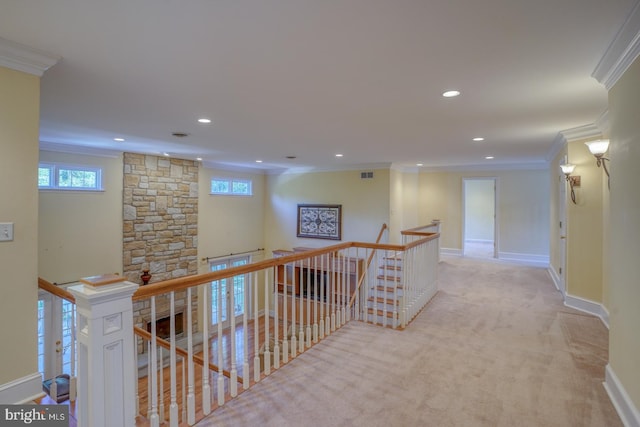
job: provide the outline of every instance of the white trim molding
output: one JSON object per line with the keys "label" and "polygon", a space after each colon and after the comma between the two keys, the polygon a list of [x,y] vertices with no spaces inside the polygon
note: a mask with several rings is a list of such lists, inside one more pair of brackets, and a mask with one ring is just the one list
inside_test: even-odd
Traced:
{"label": "white trim molding", "polygon": [[607,90],[610,90],[633,62],[640,54],[640,2],[638,2],[633,9],[620,29],[593,72],[592,76],[599,82],[604,85]]}
{"label": "white trim molding", "polygon": [[2,38],[0,38],[0,66],[42,77],[45,71],[57,63],[61,58],[57,56]]}
{"label": "white trim molding", "polygon": [[548,255],[541,255],[520,253],[502,252],[498,252],[498,259],[502,261],[523,265],[541,267],[548,267],[550,262]]}
{"label": "white trim molding", "polygon": [[549,265],[548,271],[556,288],[561,294],[564,301],[565,295],[565,291],[566,290],[562,289],[560,276],[559,275],[553,265]]}
{"label": "white trim molding", "polygon": [[14,380],[4,384],[0,385],[0,404],[23,404],[31,402],[45,395],[42,389],[42,378],[41,373],[37,372]]}
{"label": "white trim molding", "polygon": [[609,328],[609,314],[602,304],[566,293],[564,297],[564,305],[571,308],[593,315],[599,318],[607,329]]}
{"label": "white trim molding", "polygon": [[622,421],[625,427],[640,427],[640,412],[628,395],[624,387],[618,378],[610,364],[607,364],[605,371],[605,382],[603,383],[604,387],[608,394],[610,399]]}
{"label": "white trim molding", "polygon": [[441,248],[439,253],[443,256],[449,256],[460,257],[463,255],[462,250],[463,249],[447,248]]}

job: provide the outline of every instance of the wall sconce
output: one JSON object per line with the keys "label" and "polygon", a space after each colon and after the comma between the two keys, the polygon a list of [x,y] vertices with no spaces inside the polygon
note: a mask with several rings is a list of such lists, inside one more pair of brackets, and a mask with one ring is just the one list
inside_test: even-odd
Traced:
{"label": "wall sconce", "polygon": [[580,187],[580,176],[571,176],[571,172],[572,173],[577,165],[571,164],[561,164],[560,166],[566,178],[566,181],[569,182],[571,192],[570,193],[572,202],[577,205],[576,198],[574,190],[574,187]]}
{"label": "wall sconce", "polygon": [[610,177],[608,169],[605,162],[610,160],[604,156],[608,149],[609,144],[609,140],[595,140],[597,141],[586,142],[585,144],[589,149],[589,150],[596,158],[598,167],[602,166],[607,176],[608,189],[610,187]]}

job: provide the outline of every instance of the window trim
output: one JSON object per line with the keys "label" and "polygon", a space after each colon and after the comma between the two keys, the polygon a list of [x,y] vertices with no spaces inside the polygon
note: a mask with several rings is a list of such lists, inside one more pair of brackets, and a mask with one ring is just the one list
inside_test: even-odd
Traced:
{"label": "window trim", "polygon": [[[38,189],[46,191],[64,191],[97,192],[104,192],[103,182],[104,174],[103,167],[91,165],[85,165],[71,164],[52,162],[39,162],[38,167],[38,180],[40,169],[49,169],[49,186],[43,186],[38,183]],[[95,187],[67,187],[59,185],[59,170],[68,170],[75,171],[92,172],[96,173],[96,183]]]}
{"label": "window trim", "polygon": [[[221,196],[219,195],[227,196],[253,197],[253,181],[250,179],[230,177],[212,177],[210,180],[210,195]],[[248,185],[248,193],[233,192],[233,183],[242,183]],[[214,191],[214,181],[227,182],[229,190],[224,192],[220,191]]]}

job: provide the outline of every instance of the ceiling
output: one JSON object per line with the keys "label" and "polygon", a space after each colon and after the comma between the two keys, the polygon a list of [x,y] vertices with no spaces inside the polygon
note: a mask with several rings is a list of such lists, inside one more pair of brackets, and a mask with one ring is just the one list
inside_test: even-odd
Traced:
{"label": "ceiling", "polygon": [[[245,167],[269,170],[299,169],[314,170],[386,166],[439,168],[446,167],[544,167],[559,131],[595,123],[607,107],[607,90],[590,75],[638,0],[252,0],[111,0],[0,0],[0,37],[62,57],[60,61],[42,76],[40,142],[46,147],[111,150],[170,155],[230,167]],[[462,94],[454,98],[442,98],[443,91],[457,88]],[[205,126],[196,121],[203,116],[213,121]],[[183,138],[172,136],[175,131],[189,134]]]}

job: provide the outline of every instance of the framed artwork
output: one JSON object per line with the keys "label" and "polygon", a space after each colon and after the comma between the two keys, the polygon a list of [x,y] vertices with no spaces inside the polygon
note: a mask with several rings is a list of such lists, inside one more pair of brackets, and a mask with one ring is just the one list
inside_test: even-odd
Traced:
{"label": "framed artwork", "polygon": [[297,225],[297,237],[337,240],[341,240],[341,227],[342,223],[341,218],[342,205],[314,204],[298,204]]}

